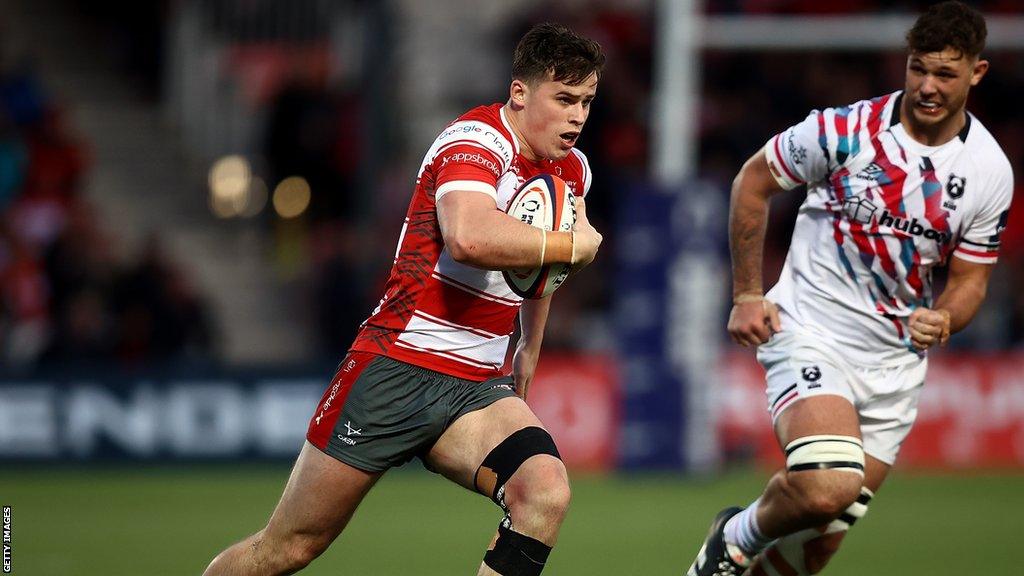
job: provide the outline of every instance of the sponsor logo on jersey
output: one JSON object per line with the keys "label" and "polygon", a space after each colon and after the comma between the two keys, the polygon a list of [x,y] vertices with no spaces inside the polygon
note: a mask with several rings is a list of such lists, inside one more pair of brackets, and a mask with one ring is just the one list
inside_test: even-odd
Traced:
{"label": "sponsor logo on jersey", "polygon": [[[336,378],[331,388],[331,390],[327,398],[324,402],[315,420],[316,425],[319,425],[321,420],[332,404],[341,386],[342,382],[342,378]],[[343,370],[345,372],[350,372],[355,365],[355,360],[350,359]]]}
{"label": "sponsor logo on jersey", "polygon": [[512,154],[506,145],[507,140],[500,134],[489,130],[483,133],[495,151],[502,155],[502,156],[506,162],[512,162]]}
{"label": "sponsor logo on jersey", "polygon": [[886,209],[879,218],[878,225],[883,227],[887,226],[898,231],[936,241],[941,244],[947,243],[950,239],[950,233],[937,231],[922,223],[915,217],[908,220],[903,217],[895,216]]}
{"label": "sponsor logo on jersey", "polygon": [[799,165],[803,163],[807,156],[807,149],[802,145],[798,145],[794,143],[794,140],[792,134],[787,140],[787,148],[791,162],[795,165]]}
{"label": "sponsor logo on jersey", "polygon": [[870,224],[877,209],[875,205],[864,197],[857,196],[844,200],[843,210],[849,219],[864,224]]}
{"label": "sponsor logo on jersey", "polygon": [[482,166],[489,170],[496,176],[500,175],[500,168],[496,163],[478,153],[455,152],[442,157],[442,166],[446,166],[449,162],[460,163],[474,163]]}
{"label": "sponsor logo on jersey", "polygon": [[884,173],[884,169],[875,162],[871,162],[868,166],[856,174],[856,178],[864,180],[876,181],[878,177]]}
{"label": "sponsor logo on jersey", "polygon": [[444,131],[438,136],[438,140],[443,140],[456,135],[463,135],[482,132],[482,129],[478,125],[459,123]]}

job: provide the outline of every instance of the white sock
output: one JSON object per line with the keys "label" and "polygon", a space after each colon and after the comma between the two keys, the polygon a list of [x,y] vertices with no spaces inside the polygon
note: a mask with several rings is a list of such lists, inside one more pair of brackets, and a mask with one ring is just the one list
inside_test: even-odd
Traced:
{"label": "white sock", "polygon": [[761,500],[757,499],[742,511],[728,520],[724,528],[725,541],[738,547],[752,558],[772,543],[775,539],[765,537],[757,526],[756,513]]}

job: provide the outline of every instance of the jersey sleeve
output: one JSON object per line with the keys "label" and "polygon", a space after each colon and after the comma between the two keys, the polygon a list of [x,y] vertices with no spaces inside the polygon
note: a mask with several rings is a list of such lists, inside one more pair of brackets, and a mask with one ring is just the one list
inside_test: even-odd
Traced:
{"label": "jersey sleeve", "polygon": [[439,154],[436,160],[436,184],[435,201],[439,199],[448,192],[456,190],[482,192],[497,200],[497,181],[501,174],[497,158],[488,150],[462,144],[450,147]]}
{"label": "jersey sleeve", "polygon": [[589,162],[585,154],[581,151],[573,147],[572,151],[579,161],[581,169],[582,191],[580,195],[585,199],[591,186],[593,177]]}
{"label": "jersey sleeve", "polygon": [[806,119],[771,138],[766,144],[764,148],[770,171],[780,186],[787,190],[822,179],[828,174],[828,160],[827,139],[825,138],[822,112],[813,111]]}
{"label": "jersey sleeve", "polygon": [[500,176],[510,168],[512,144],[498,130],[482,121],[466,120],[454,123],[438,136],[428,153],[428,163],[432,165],[435,176],[435,201],[454,190],[481,192],[497,200],[497,183]]}
{"label": "jersey sleeve", "polygon": [[995,175],[991,189],[987,191],[986,200],[971,223],[960,239],[954,251],[954,256],[970,262],[985,264],[994,264],[997,260],[1002,234],[1007,225],[1013,193],[1013,178],[1012,171],[1008,165]]}

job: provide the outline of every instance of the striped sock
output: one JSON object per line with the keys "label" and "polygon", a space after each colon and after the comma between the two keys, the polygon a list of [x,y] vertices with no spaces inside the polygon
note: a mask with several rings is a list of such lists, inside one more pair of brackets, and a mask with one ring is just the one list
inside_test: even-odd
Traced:
{"label": "striped sock", "polygon": [[760,499],[757,499],[742,511],[728,520],[724,528],[724,534],[726,542],[736,545],[746,553],[751,558],[770,545],[774,540],[763,535],[757,525],[756,514]]}

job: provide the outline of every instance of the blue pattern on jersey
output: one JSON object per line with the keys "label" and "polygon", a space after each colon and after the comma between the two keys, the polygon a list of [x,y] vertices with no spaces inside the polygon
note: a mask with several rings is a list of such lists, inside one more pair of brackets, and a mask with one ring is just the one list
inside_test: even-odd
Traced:
{"label": "blue pattern on jersey", "polygon": [[844,164],[846,160],[850,155],[850,139],[848,135],[839,134],[838,126],[840,121],[846,123],[852,109],[849,107],[835,109],[837,132],[837,145],[836,160],[839,165]]}

